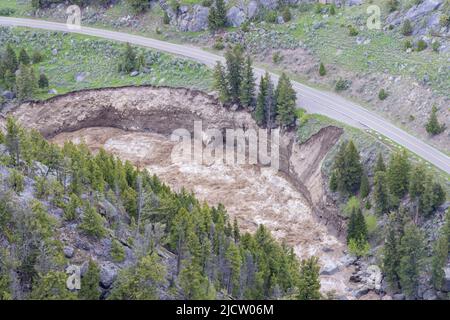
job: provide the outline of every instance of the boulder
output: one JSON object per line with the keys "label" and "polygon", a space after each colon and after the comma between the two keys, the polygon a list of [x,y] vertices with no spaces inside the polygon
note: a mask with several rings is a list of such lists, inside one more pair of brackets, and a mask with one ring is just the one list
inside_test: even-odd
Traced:
{"label": "boulder", "polygon": [[266,8],[264,9],[269,9],[273,10],[277,8],[278,6],[278,0],[259,0],[260,3],[262,7]]}
{"label": "boulder", "polygon": [[7,90],[2,92],[2,97],[8,100],[11,100],[15,98],[15,94],[11,91]]}
{"label": "boulder", "polygon": [[135,77],[135,76],[139,75],[139,72],[135,70],[136,71],[132,71],[130,74],[131,77]]}
{"label": "boulder", "polygon": [[353,291],[352,294],[354,297],[358,299],[365,295],[369,292],[369,288],[368,288],[364,286],[361,287]]}
{"label": "boulder", "polygon": [[381,288],[382,277],[382,273],[379,267],[375,265],[372,265],[367,268],[366,273],[368,274],[365,280],[367,287],[373,290],[380,290]]}
{"label": "boulder", "polygon": [[423,17],[428,14],[440,7],[443,2],[443,0],[424,0],[424,1],[417,5],[410,8],[406,13],[404,17],[404,19],[416,20],[417,19]]}
{"label": "boulder", "polygon": [[450,266],[447,266],[444,270],[445,274],[444,285],[444,291],[449,292],[450,292]]}
{"label": "boulder", "polygon": [[70,246],[65,246],[63,250],[64,254],[66,258],[70,259],[74,256],[74,252],[75,252],[74,248]]}
{"label": "boulder", "polygon": [[228,25],[229,25],[233,27],[239,27],[246,19],[246,14],[242,10],[235,6],[232,6],[228,11],[226,16]]}
{"label": "boulder", "polygon": [[395,293],[392,297],[393,300],[405,300],[405,295],[400,293],[396,294]]}
{"label": "boulder", "polygon": [[320,274],[323,275],[332,275],[336,273],[339,269],[338,265],[336,264],[332,261],[328,261],[322,268]]}
{"label": "boulder", "polygon": [[257,2],[253,0],[248,3],[246,13],[248,19],[252,19],[253,18],[258,14],[259,10],[259,6]]}
{"label": "boulder", "polygon": [[56,89],[49,89],[48,92],[48,94],[57,94],[58,93]]}
{"label": "boulder", "polygon": [[178,26],[179,30],[184,32],[188,31],[195,32],[207,30],[208,26],[208,22],[209,8],[198,5],[194,5],[190,10],[183,8],[183,11],[177,15],[173,15],[172,18]]}
{"label": "boulder", "polygon": [[276,19],[276,23],[279,24],[284,24],[285,22],[282,16],[278,16]]}
{"label": "boulder", "polygon": [[104,288],[106,289],[110,287],[115,280],[116,280],[118,272],[118,269],[113,263],[109,262],[103,262],[100,266],[100,285]]}
{"label": "boulder", "polygon": [[426,290],[423,294],[422,298],[425,300],[437,300],[438,298],[435,291],[432,289],[428,289],[430,290]]}

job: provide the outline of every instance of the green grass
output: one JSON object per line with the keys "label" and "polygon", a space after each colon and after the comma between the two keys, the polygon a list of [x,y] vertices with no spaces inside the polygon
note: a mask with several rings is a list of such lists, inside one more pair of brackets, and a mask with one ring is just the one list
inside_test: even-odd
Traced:
{"label": "green grass", "polygon": [[[33,49],[41,50],[45,57],[44,61],[34,66],[37,74],[40,70],[47,75],[50,81],[50,88],[56,89],[59,94],[82,89],[131,85],[143,85],[147,84],[180,87],[186,87],[204,90],[209,90],[211,81],[211,71],[203,65],[186,59],[176,57],[153,50],[139,48],[138,50],[144,53],[149,61],[148,66],[151,70],[148,74],[142,73],[135,77],[119,73],[117,67],[124,45],[114,42],[81,35],[42,31],[31,31],[24,28],[15,28],[0,30],[1,39],[16,38],[22,41],[12,44],[17,51],[24,46],[31,55]],[[45,89],[36,94],[38,99],[44,99],[50,96]],[[85,81],[78,82],[74,79],[78,73],[86,73]],[[52,55],[52,49],[58,49],[57,55]],[[7,39],[0,43],[2,48],[6,45]]]}

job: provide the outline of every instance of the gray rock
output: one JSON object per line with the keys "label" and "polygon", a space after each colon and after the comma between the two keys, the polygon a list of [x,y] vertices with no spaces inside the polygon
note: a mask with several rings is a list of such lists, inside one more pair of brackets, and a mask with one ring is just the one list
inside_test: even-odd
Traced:
{"label": "gray rock", "polygon": [[54,50],[53,48],[51,52],[52,54],[53,55],[57,55],[58,53],[58,51],[55,47]]}
{"label": "gray rock", "polygon": [[346,267],[348,267],[356,262],[357,258],[357,257],[347,254],[340,259],[340,263],[344,265]]}
{"label": "gray rock", "polygon": [[276,23],[279,24],[284,24],[285,22],[282,16],[278,16],[276,19]]}
{"label": "gray rock", "polygon": [[139,75],[139,72],[135,70],[136,71],[132,71],[130,74],[131,77],[135,77],[135,76]]}
{"label": "gray rock", "polygon": [[444,278],[445,283],[444,284],[444,288],[446,292],[450,292],[450,266],[448,266],[444,269],[445,275],[445,280]]}
{"label": "gray rock", "polygon": [[239,27],[246,19],[246,14],[242,10],[235,6],[232,6],[228,11],[226,16],[228,24],[233,27]]}
{"label": "gray rock", "polygon": [[70,259],[74,256],[74,252],[75,252],[74,248],[70,246],[65,246],[63,250],[64,252],[64,254],[66,258]]}
{"label": "gray rock", "polygon": [[75,81],[77,82],[81,82],[85,80],[86,76],[87,75],[83,72],[79,72],[81,73],[77,73],[75,76]]}
{"label": "gray rock", "polygon": [[278,6],[278,0],[259,0],[260,3],[262,7],[273,10],[277,8]]}
{"label": "gray rock", "polygon": [[255,17],[259,11],[259,7],[257,2],[253,0],[248,3],[247,8],[246,14],[248,19],[251,19]]}
{"label": "gray rock", "polygon": [[393,300],[405,300],[405,295],[400,293],[396,294],[395,294],[392,296]]}
{"label": "gray rock", "polygon": [[48,94],[57,94],[58,93],[56,89],[49,89],[48,92]]}
{"label": "gray rock", "polygon": [[11,100],[15,98],[15,94],[11,91],[7,90],[2,92],[2,97],[8,100]]}
{"label": "gray rock", "polygon": [[352,294],[355,298],[359,299],[361,297],[365,295],[369,292],[369,290],[368,288],[363,286],[363,287],[357,289],[352,292]]}
{"label": "gray rock", "polygon": [[100,266],[100,283],[102,287],[106,289],[109,288],[116,279],[117,278],[118,270],[117,266],[110,262],[103,262]]}
{"label": "gray rock", "polygon": [[178,15],[173,14],[171,17],[172,21],[178,26],[179,30],[184,32],[189,31],[195,32],[207,30],[208,26],[208,22],[209,8],[198,5],[194,5],[191,9],[178,14]]}
{"label": "gray rock", "polygon": [[440,7],[443,2],[443,0],[424,0],[423,2],[418,5],[411,7],[406,13],[404,17],[406,19],[414,20],[416,19],[424,16]]}
{"label": "gray rock", "polygon": [[431,290],[426,290],[423,294],[422,298],[425,300],[437,300],[438,298],[434,290],[430,289]]}
{"label": "gray rock", "polygon": [[328,261],[322,268],[320,274],[323,275],[332,275],[339,271],[339,266],[332,261]]}

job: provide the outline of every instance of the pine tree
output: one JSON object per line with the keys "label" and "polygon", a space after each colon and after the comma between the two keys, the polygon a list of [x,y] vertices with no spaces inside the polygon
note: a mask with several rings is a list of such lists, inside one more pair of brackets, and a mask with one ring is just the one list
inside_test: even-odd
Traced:
{"label": "pine tree", "polygon": [[359,193],[361,198],[363,199],[367,197],[369,195],[370,191],[370,186],[368,177],[366,172],[364,170],[361,179],[360,189]]}
{"label": "pine tree", "polygon": [[66,286],[67,275],[63,272],[51,271],[39,278],[37,282],[33,287],[33,289],[30,295],[30,299],[35,300],[76,300],[76,295],[68,290]]}
{"label": "pine tree", "polygon": [[137,69],[137,55],[133,47],[128,43],[126,43],[126,46],[121,58],[121,61],[119,65],[119,71],[129,73]]}
{"label": "pine tree", "polygon": [[16,84],[17,96],[19,100],[24,100],[28,99],[32,97],[37,87],[37,81],[34,72],[34,68],[21,64],[17,73],[16,80]]}
{"label": "pine tree", "polygon": [[398,287],[399,276],[398,275],[400,262],[399,249],[399,238],[397,229],[396,224],[396,213],[392,213],[389,217],[387,228],[386,227],[387,232],[383,249],[383,270],[386,276],[387,281],[391,288],[391,289],[396,290]]}
{"label": "pine tree", "polygon": [[211,296],[212,292],[214,295],[214,290],[211,290],[208,279],[202,275],[200,271],[200,267],[191,262],[189,262],[183,269],[180,274],[180,278],[179,281],[185,297],[188,300],[198,300],[215,299],[215,296]]}
{"label": "pine tree", "polygon": [[217,28],[221,28],[225,27],[227,21],[226,16],[227,12],[226,10],[226,6],[224,0],[216,0],[215,2],[216,14],[215,19]]}
{"label": "pine tree", "polygon": [[104,226],[104,219],[88,202],[84,208],[84,212],[82,222],[80,225],[80,229],[89,235],[97,238],[101,238],[105,236],[107,232]]}
{"label": "pine tree", "polygon": [[368,235],[367,228],[364,217],[360,208],[355,208],[351,213],[348,225],[347,232],[347,243],[349,243],[351,239],[353,239],[357,241],[367,241]]}
{"label": "pine tree", "polygon": [[276,103],[274,95],[274,86],[272,81],[268,72],[266,72],[265,77],[266,88],[266,92],[264,104],[265,113],[266,125],[269,128],[273,128],[275,124],[276,116],[277,112],[276,107]]}
{"label": "pine tree", "polygon": [[312,257],[306,260],[302,260],[300,270],[299,282],[298,287],[299,292],[298,295],[298,299],[303,300],[318,300],[321,298],[320,289],[320,284],[319,273],[320,269],[317,257]]}
{"label": "pine tree", "polygon": [[13,75],[18,68],[19,66],[17,56],[13,48],[8,44],[4,55],[2,60],[5,71],[9,70]]}
{"label": "pine tree", "polygon": [[248,108],[253,107],[255,98],[255,81],[254,77],[253,72],[251,57],[247,55],[242,76],[242,80],[240,96],[240,102],[243,107]]}
{"label": "pine tree", "polygon": [[278,124],[282,127],[287,127],[293,124],[295,121],[296,114],[295,113],[296,98],[296,94],[289,79],[284,72],[280,78],[275,92],[276,110],[277,115],[276,118]]}
{"label": "pine tree", "polygon": [[321,76],[325,76],[326,74],[326,70],[324,65],[321,61],[319,68],[319,75]]}
{"label": "pine tree", "polygon": [[79,295],[79,298],[85,300],[98,300],[100,296],[100,291],[99,287],[100,279],[100,270],[96,262],[89,260],[88,268],[81,280]]}
{"label": "pine tree", "polygon": [[242,262],[240,253],[238,247],[234,243],[230,243],[225,254],[225,257],[228,263],[229,272],[228,283],[227,288],[228,286],[228,292],[236,296],[238,296],[241,267]]}
{"label": "pine tree", "polygon": [[407,191],[409,186],[409,182],[410,164],[407,154],[405,150],[402,152],[398,152],[392,156],[387,169],[387,179],[390,193],[400,199],[405,195]]}
{"label": "pine tree", "polygon": [[70,197],[69,203],[65,206],[64,211],[64,219],[68,221],[72,221],[76,219],[77,217],[77,209],[80,208],[80,207],[82,203],[78,196],[76,194],[72,193]]}
{"label": "pine tree", "polygon": [[427,122],[425,126],[427,132],[432,135],[436,135],[441,133],[446,129],[445,124],[440,124],[437,118],[437,112],[438,110],[436,106],[433,106],[432,109],[431,113]]}
{"label": "pine tree", "polygon": [[382,152],[378,153],[376,164],[374,169],[374,173],[381,171],[385,172],[386,170],[386,168],[383,157],[381,153]]}
{"label": "pine tree", "polygon": [[46,75],[42,73],[42,75],[41,73],[39,77],[38,84],[39,88],[44,89],[44,88],[48,88],[49,84],[49,81]]}
{"label": "pine tree", "polygon": [[265,126],[266,124],[266,118],[265,105],[267,93],[267,83],[265,77],[261,77],[259,86],[259,90],[257,100],[256,107],[254,115],[256,121],[259,126]]}
{"label": "pine tree", "polygon": [[19,53],[19,63],[25,65],[29,65],[31,61],[30,57],[24,48],[22,48]]}
{"label": "pine tree", "polygon": [[242,74],[244,63],[243,48],[239,45],[235,45],[235,46],[227,50],[225,54],[227,74],[227,81],[229,89],[230,97],[233,103],[239,103],[239,98],[241,90]]}
{"label": "pine tree", "polygon": [[449,244],[447,235],[443,232],[439,237],[434,245],[433,249],[433,253],[431,266],[432,268],[431,272],[432,278],[432,284],[436,290],[442,290],[444,286],[445,282],[445,273],[444,269],[446,266],[448,260]]}
{"label": "pine tree", "polygon": [[228,102],[230,98],[230,95],[227,83],[227,81],[223,66],[220,62],[217,62],[217,63],[214,69],[214,84],[213,82],[214,89],[218,91],[219,95],[219,100],[223,103]]}
{"label": "pine tree", "polygon": [[386,175],[384,171],[376,171],[374,179],[374,187],[373,194],[375,206],[375,212],[379,215],[386,213],[389,209],[389,196],[388,192]]}
{"label": "pine tree", "polygon": [[410,223],[405,229],[404,234],[401,240],[399,249],[401,258],[400,259],[399,272],[400,284],[403,291],[408,298],[416,298],[419,284],[419,276],[423,269],[424,247],[424,237],[421,232],[414,224]]}
{"label": "pine tree", "polygon": [[342,144],[335,159],[334,168],[338,184],[338,191],[345,193],[353,193],[359,190],[360,186],[363,169],[360,159],[359,153],[354,144],[351,140],[346,144]]}
{"label": "pine tree", "polygon": [[233,236],[235,243],[238,243],[240,239],[240,231],[237,219],[235,216],[233,223]]}
{"label": "pine tree", "polygon": [[329,185],[330,185],[330,189],[332,192],[336,192],[338,187],[337,175],[335,170],[333,170],[331,174]]}

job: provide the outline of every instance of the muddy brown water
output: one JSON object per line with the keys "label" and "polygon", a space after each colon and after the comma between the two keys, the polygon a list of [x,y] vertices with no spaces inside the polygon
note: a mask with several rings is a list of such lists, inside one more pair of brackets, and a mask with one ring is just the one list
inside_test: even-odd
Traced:
{"label": "muddy brown water", "polygon": [[106,127],[90,127],[71,132],[63,132],[50,139],[60,145],[69,140],[75,143],[84,142],[95,153],[100,147],[124,160],[128,160],[141,168],[145,168],[158,176],[175,190],[179,190],[183,187],[194,192],[197,197],[213,205],[224,204],[231,217],[237,217],[241,230],[254,232],[259,224],[267,226],[278,240],[285,242],[294,248],[296,254],[301,258],[317,255],[320,263],[323,267],[335,264],[340,268],[334,275],[321,275],[322,292],[333,291],[350,299],[348,289],[350,285],[348,280],[352,270],[343,266],[339,262],[346,247],[341,241],[328,232],[327,228],[316,219],[304,198],[282,173],[275,172],[271,169],[254,165],[232,165],[216,162],[209,166],[186,161],[177,156],[179,146],[164,135],[144,132],[131,132],[116,128]]}

